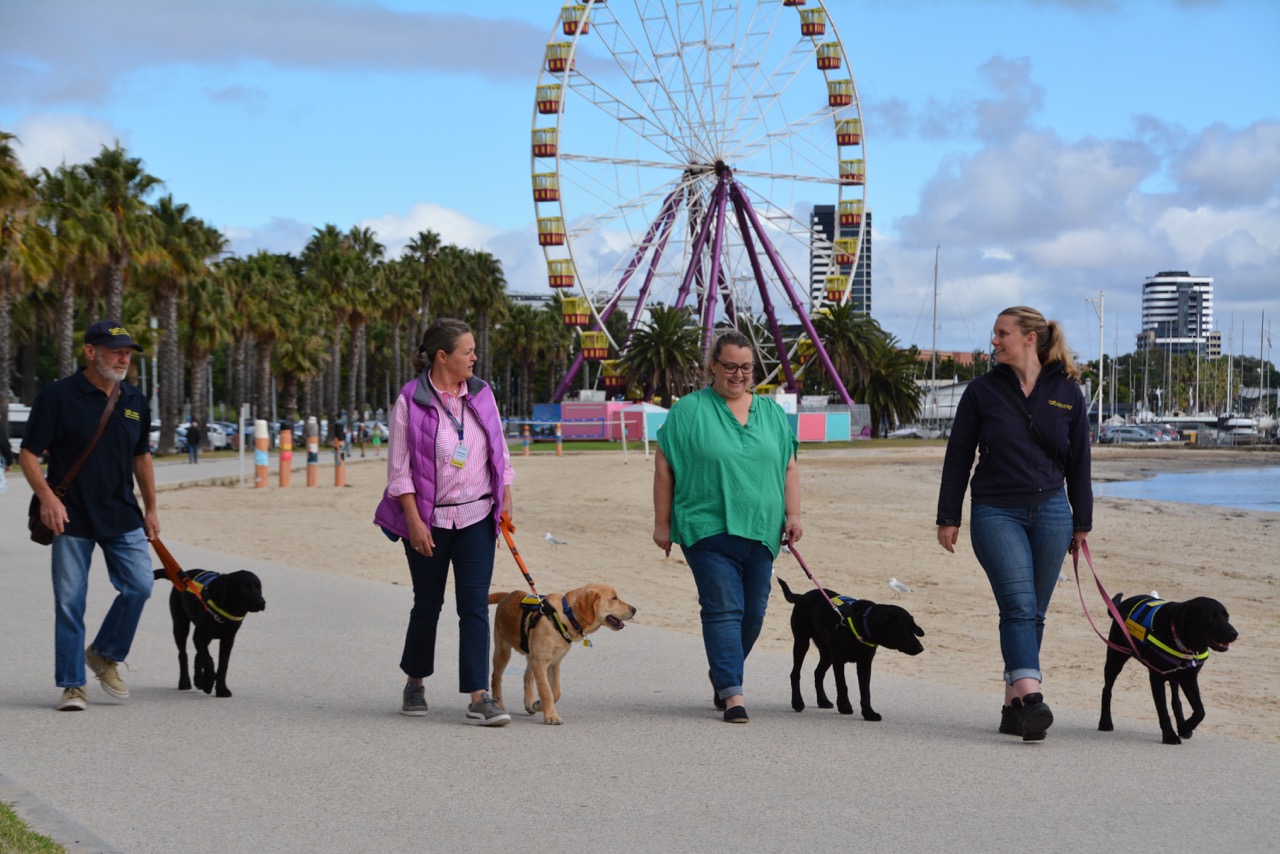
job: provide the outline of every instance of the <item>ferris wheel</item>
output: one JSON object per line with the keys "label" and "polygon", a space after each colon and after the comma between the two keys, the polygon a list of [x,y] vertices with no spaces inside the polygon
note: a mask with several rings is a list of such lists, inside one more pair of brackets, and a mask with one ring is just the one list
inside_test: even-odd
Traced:
{"label": "ferris wheel", "polygon": [[[531,170],[539,240],[547,262],[548,284],[562,290],[564,321],[580,334],[581,350],[553,398],[560,401],[587,362],[601,361],[596,380],[609,389],[625,383],[616,357],[621,357],[647,309],[657,303],[689,309],[698,322],[706,352],[718,322],[737,326],[753,337],[765,384],[799,392],[806,367],[823,363],[845,404],[852,403],[810,319],[829,304],[849,302],[864,239],[865,165],[860,104],[845,49],[822,0],[567,0],[555,22],[538,79],[532,126]],[[620,308],[629,315],[625,334],[610,334],[605,322]],[[788,338],[784,326],[804,330]]]}

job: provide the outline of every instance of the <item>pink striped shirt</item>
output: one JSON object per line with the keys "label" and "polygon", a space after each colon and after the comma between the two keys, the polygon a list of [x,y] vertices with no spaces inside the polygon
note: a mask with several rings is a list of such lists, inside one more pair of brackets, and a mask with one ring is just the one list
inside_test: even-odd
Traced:
{"label": "pink striped shirt", "polygon": [[[463,403],[467,394],[465,382],[454,392],[441,390],[432,382],[440,403],[456,419],[460,420],[469,454],[461,469],[450,463],[459,442],[458,432],[448,417],[440,417],[435,438],[436,487],[435,507],[428,525],[443,528],[463,528],[487,518],[492,511],[494,499],[489,479],[488,464],[489,453],[488,440],[483,427]],[[415,491],[411,475],[409,446],[405,438],[409,429],[409,404],[402,395],[397,398],[393,411],[388,444],[388,494],[395,498]],[[502,449],[504,462],[503,486],[511,484],[516,477],[505,442]]]}

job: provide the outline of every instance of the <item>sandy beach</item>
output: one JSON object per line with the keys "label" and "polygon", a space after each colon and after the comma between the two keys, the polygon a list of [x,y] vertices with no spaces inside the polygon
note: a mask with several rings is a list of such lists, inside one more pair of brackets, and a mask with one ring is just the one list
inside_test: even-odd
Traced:
{"label": "sandy beach", "polygon": [[[876,669],[990,694],[994,726],[1002,695],[995,604],[964,530],[955,556],[936,545],[933,520],[943,448],[867,446],[828,450],[806,445],[800,459],[806,533],[799,550],[824,586],[855,597],[889,602],[891,576],[913,586],[899,601],[926,631],[924,654],[911,658],[887,650],[877,656]],[[1167,502],[1098,498],[1090,547],[1107,591],[1129,595],[1155,590],[1170,600],[1209,595],[1224,602],[1241,637],[1229,652],[1212,656],[1200,680],[1208,715],[1201,728],[1274,744],[1280,741],[1280,610],[1277,606],[1280,514]],[[635,452],[573,452],[521,456],[514,450],[516,542],[542,593],[559,592],[592,581],[607,582],[638,609],[637,622],[698,635],[698,609],[693,582],[677,550],[666,560],[650,539],[652,462]],[[183,543],[302,568],[402,585],[409,583],[403,552],[370,523],[385,482],[385,463],[371,458],[348,465],[347,488],[205,486],[166,490],[159,501],[165,542],[181,562]],[[1046,698],[1052,703],[1097,711],[1105,649],[1084,617],[1069,559],[1049,614],[1043,653]],[[1094,480],[1121,480],[1195,468],[1280,464],[1276,453],[1104,447],[1095,451]],[[1118,682],[1114,712],[1156,723],[1145,672],[1132,662]],[[790,650],[789,607],[778,591],[772,598],[760,644],[776,650]],[[494,590],[522,589],[525,581],[504,547],[495,564]],[[1084,602],[1103,633],[1109,618],[1084,565]],[[774,570],[796,590],[810,585],[796,561],[783,553]],[[788,679],[787,672],[761,672],[749,663],[746,682]],[[556,548],[542,538],[548,531],[568,543]],[[388,669],[394,671],[399,650],[387,650]],[[705,661],[690,660],[687,667],[705,668]],[[446,618],[442,631],[457,631]],[[811,652],[805,671],[817,663]]]}

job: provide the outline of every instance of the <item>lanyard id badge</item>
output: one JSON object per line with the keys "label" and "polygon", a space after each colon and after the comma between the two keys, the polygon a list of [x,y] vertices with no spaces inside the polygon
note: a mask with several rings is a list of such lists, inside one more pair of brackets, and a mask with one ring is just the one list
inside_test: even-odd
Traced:
{"label": "lanyard id badge", "polygon": [[469,454],[469,447],[461,442],[455,447],[450,463],[452,466],[460,469],[464,467]]}

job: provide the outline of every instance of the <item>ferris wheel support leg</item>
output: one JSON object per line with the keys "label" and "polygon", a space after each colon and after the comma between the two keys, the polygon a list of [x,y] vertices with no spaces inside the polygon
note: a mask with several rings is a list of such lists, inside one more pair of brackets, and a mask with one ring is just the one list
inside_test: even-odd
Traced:
{"label": "ferris wheel support leg", "polygon": [[746,253],[760,294],[768,325],[779,355],[780,366],[786,379],[786,387],[793,392],[798,392],[798,385],[792,371],[784,340],[768,290],[766,280],[755,249],[744,211],[738,199],[738,194],[734,193],[731,198]]}
{"label": "ferris wheel support leg", "polygon": [[[712,217],[703,217],[689,255],[690,261],[689,267],[683,278],[675,305],[676,309],[683,308],[688,299],[695,275],[701,271],[700,256],[708,236],[712,222]],[[726,184],[722,177],[713,191],[712,203],[716,203],[718,194],[727,190]]]}
{"label": "ferris wheel support leg", "polygon": [[715,309],[719,287],[721,267],[721,256],[725,227],[725,215],[728,192],[719,192],[714,214],[715,222],[715,235],[712,242],[711,259],[711,266],[708,278],[709,286],[704,288],[702,327],[704,336],[703,343],[704,364],[708,359],[711,351],[715,321]]}
{"label": "ferris wheel support leg", "polygon": [[566,374],[559,384],[552,399],[552,403],[560,403],[571,386],[584,363],[583,353],[579,351]]}
{"label": "ferris wheel support leg", "polygon": [[743,208],[749,221],[786,292],[792,307],[814,346],[816,354],[820,359],[844,403],[850,407],[854,405],[852,399],[835,369],[811,321],[796,294],[787,275],[785,268],[772,245],[765,234],[749,201],[736,183],[732,187],[733,197]]}

